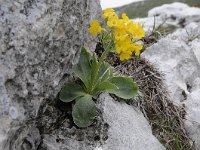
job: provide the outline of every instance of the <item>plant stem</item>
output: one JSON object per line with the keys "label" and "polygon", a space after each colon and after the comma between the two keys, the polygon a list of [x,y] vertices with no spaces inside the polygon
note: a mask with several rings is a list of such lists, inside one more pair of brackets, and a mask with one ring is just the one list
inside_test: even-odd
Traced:
{"label": "plant stem", "polygon": [[109,44],[105,49],[105,50],[101,56],[97,65],[97,66],[94,71],[94,77],[92,81],[91,80],[92,84],[91,82],[92,85],[90,89],[89,90],[89,91],[91,94],[94,89],[96,85],[97,84],[93,82],[95,82],[100,68],[103,62],[110,50],[109,48]]}
{"label": "plant stem", "polygon": [[109,44],[105,49],[105,50],[101,56],[99,60],[98,66],[99,64],[101,66],[102,63],[106,57],[110,50],[109,48]]}

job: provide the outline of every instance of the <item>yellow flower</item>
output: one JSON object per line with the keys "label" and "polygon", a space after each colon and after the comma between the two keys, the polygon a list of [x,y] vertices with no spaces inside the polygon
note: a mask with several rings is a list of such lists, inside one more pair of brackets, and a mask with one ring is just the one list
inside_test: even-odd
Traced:
{"label": "yellow flower", "polygon": [[[143,36],[144,38],[144,31],[140,23],[136,23],[129,19],[125,13],[122,14],[122,19],[114,19],[110,18],[111,20],[109,23],[109,17],[108,20],[108,26],[112,27],[114,30],[115,45],[116,53],[119,54],[120,58],[121,61],[130,59],[133,52],[137,56],[141,55],[140,54],[140,52],[143,46],[141,44],[137,44],[133,42],[136,40],[140,40]],[[110,23],[111,21],[115,21],[115,23]]]}
{"label": "yellow flower", "polygon": [[142,44],[138,44],[132,43],[130,42],[130,38],[126,38],[126,40],[122,41],[116,41],[115,48],[117,54],[119,54],[120,58],[121,61],[130,59],[133,52],[134,52],[136,56],[139,56],[140,54],[140,52],[143,47],[143,45]]}
{"label": "yellow flower", "polygon": [[133,51],[134,51],[136,56],[139,56],[140,54],[140,52],[143,47],[143,45],[141,44],[131,44],[131,47]]}
{"label": "yellow flower", "polygon": [[116,28],[124,30],[125,28],[126,30],[126,26],[123,20],[124,19],[119,19],[118,22],[118,26],[117,24]]}
{"label": "yellow flower", "polygon": [[127,13],[122,13],[122,18],[123,20],[128,21],[129,19],[127,15],[125,14]]}
{"label": "yellow flower", "polygon": [[126,37],[124,41],[118,40],[120,41],[116,41],[115,47],[117,55],[118,53],[120,57],[121,62],[122,61],[125,60],[126,58],[126,60],[130,59],[131,55],[132,55],[133,49],[131,47],[131,41],[129,37]]}
{"label": "yellow flower", "polygon": [[110,27],[116,27],[118,25],[119,21],[118,20],[118,16],[111,16],[108,18],[107,25]]}
{"label": "yellow flower", "polygon": [[140,38],[140,39],[144,37],[145,36],[145,32],[140,23],[138,21],[137,27],[137,31],[136,29],[138,38]]}
{"label": "yellow flower", "polygon": [[103,29],[99,24],[98,20],[93,20],[91,23],[89,30],[90,33],[95,37],[96,37],[98,33],[102,32]]}
{"label": "yellow flower", "polygon": [[127,25],[131,22],[132,22],[128,17],[125,12],[124,14],[123,12],[122,17],[122,19],[124,24]]}
{"label": "yellow flower", "polygon": [[[140,54],[141,49],[143,48],[142,44],[140,44],[134,43],[144,37],[145,33],[140,23],[136,23],[129,19],[129,18],[124,12],[121,17],[122,18],[119,18],[114,9],[109,8],[105,10],[102,15],[102,18],[106,19],[107,23],[107,26],[111,28],[108,31],[112,33],[108,33],[111,35],[110,38],[114,38],[115,46],[115,50],[117,54],[119,54],[120,59],[121,61],[130,59],[132,55],[133,52],[137,56],[141,55]],[[91,24],[91,26],[89,30],[92,35],[95,36],[103,30],[105,30],[99,24],[97,20],[94,20]]]}
{"label": "yellow flower", "polygon": [[105,10],[104,11],[102,15],[102,18],[107,19],[105,18],[109,18],[113,16],[117,16],[117,14],[116,14],[114,9],[108,8]]}
{"label": "yellow flower", "polygon": [[122,51],[123,47],[123,43],[117,42],[115,45],[115,49],[116,53],[120,54]]}
{"label": "yellow flower", "polygon": [[137,23],[137,24],[133,22],[129,22],[131,23],[128,23],[127,28],[127,32],[131,35],[134,40],[138,40],[144,37],[145,33],[143,28],[142,27],[140,23]]}
{"label": "yellow flower", "polygon": [[115,40],[118,41],[124,41],[126,39],[127,35],[126,30],[124,29],[115,29],[114,34]]}
{"label": "yellow flower", "polygon": [[129,52],[125,53],[121,53],[120,55],[120,59],[121,61],[125,60],[129,60],[131,58],[131,54],[133,53],[127,53]]}

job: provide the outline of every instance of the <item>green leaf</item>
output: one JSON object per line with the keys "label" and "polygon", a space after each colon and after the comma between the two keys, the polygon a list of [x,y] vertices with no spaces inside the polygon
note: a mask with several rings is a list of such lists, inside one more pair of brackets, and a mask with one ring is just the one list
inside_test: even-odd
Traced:
{"label": "green leaf", "polygon": [[109,78],[111,73],[110,74],[111,69],[109,64],[105,62],[103,62],[100,67],[96,80],[96,84],[97,84],[106,80]]}
{"label": "green leaf", "polygon": [[94,51],[92,61],[92,69],[93,67],[93,66],[97,66],[98,60],[97,55]]}
{"label": "green leaf", "polygon": [[88,90],[89,85],[90,87],[91,77],[91,71],[90,56],[89,52],[84,48],[83,47],[80,55],[79,63],[75,66],[75,67],[74,71],[76,75],[80,78]]}
{"label": "green leaf", "polygon": [[91,77],[91,81],[92,81],[96,80],[94,79],[95,77],[96,72],[95,74],[96,70],[97,72],[98,61],[96,53],[94,51],[92,61],[92,70]]}
{"label": "green leaf", "polygon": [[119,88],[117,86],[109,81],[106,81],[99,83],[95,88],[93,92],[95,94],[93,95],[100,93],[98,92],[102,92],[112,90],[116,90]]}
{"label": "green leaf", "polygon": [[86,95],[83,97],[79,97],[81,98],[76,99],[76,103],[73,108],[72,114],[74,123],[79,127],[87,127],[92,124],[96,116],[96,107],[91,95]]}
{"label": "green leaf", "polygon": [[108,90],[108,92],[114,94],[119,97],[125,99],[130,99],[134,97],[137,93],[138,91],[138,87],[136,83],[134,82],[132,78],[126,77],[122,77],[118,76],[120,77],[114,77],[109,80],[111,83],[115,84],[118,88],[119,89],[114,89]]}
{"label": "green leaf", "polygon": [[75,83],[69,83],[65,84],[63,88],[62,88],[60,93],[59,96],[60,100],[64,102],[70,102],[79,97],[82,96],[86,95],[86,94],[82,87],[79,85]]}

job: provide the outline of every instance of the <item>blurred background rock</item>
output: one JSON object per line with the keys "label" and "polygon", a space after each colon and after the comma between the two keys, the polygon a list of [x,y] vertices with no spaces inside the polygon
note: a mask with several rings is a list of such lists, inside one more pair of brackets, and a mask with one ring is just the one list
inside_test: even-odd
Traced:
{"label": "blurred background rock", "polygon": [[165,4],[167,4],[175,2],[180,2],[188,4],[189,6],[196,7],[200,7],[200,0],[125,0],[117,2],[115,1],[117,0],[101,0],[101,4],[102,8],[103,9],[111,7],[115,7],[116,9],[119,13],[123,12],[127,13],[127,14],[130,18],[145,17],[147,16],[149,10],[155,7]]}

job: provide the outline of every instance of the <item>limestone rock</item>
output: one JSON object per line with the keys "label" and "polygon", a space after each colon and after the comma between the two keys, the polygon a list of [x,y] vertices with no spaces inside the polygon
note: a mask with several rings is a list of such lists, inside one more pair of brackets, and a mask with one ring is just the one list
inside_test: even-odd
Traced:
{"label": "limestone rock", "polygon": [[72,103],[66,104],[59,101],[56,97],[63,84],[72,77],[72,68],[77,62],[81,46],[89,47],[93,51],[95,44],[91,39],[87,32],[89,23],[92,19],[97,18],[101,12],[98,1],[90,0],[85,1],[79,0],[71,0],[67,1],[61,0],[55,1],[43,0],[33,1],[24,0],[16,1],[4,1],[0,0],[0,42],[1,46],[0,51],[0,96],[0,125],[0,149],[9,150],[45,150],[67,150],[91,150],[99,148],[105,150],[121,150],[144,149],[148,147],[153,150],[157,150],[165,149],[152,134],[150,125],[139,110],[124,103],[117,102],[107,95],[102,95],[98,102],[99,110],[99,114],[94,124],[87,128],[82,129],[75,126],[72,120],[70,112],[72,108]]}
{"label": "limestone rock", "polygon": [[[184,4],[179,4],[175,3],[173,4],[169,4],[150,10],[149,14],[153,15],[157,13],[162,16],[167,16],[174,15],[175,18],[181,18],[185,20],[185,26],[183,28],[179,28],[173,33],[167,36],[162,38],[156,43],[149,47],[142,55],[144,57],[157,66],[161,72],[165,73],[165,83],[169,92],[171,99],[174,103],[174,104],[179,106],[184,105],[186,112],[185,127],[190,136],[195,143],[197,150],[200,150],[200,98],[200,70],[200,54],[199,50],[200,42],[200,26],[199,22],[200,14],[200,9],[196,8],[191,8]],[[192,13],[185,13],[190,12]]]}
{"label": "limestone rock", "polygon": [[[11,137],[7,137],[8,133],[19,128],[29,120],[37,116],[38,110],[42,101],[46,99],[54,99],[64,82],[66,80],[70,80],[71,69],[78,59],[81,46],[89,47],[92,50],[94,50],[95,44],[87,32],[90,21],[95,18],[98,18],[101,11],[99,1],[89,0],[85,1],[81,0],[58,0],[54,1],[50,0],[20,0],[16,1],[4,0],[0,0],[0,81],[0,146],[2,146],[2,142]],[[13,144],[13,149],[21,149],[14,146]],[[27,147],[28,150],[35,149],[34,147],[30,148]],[[27,132],[22,132],[24,136]]]}
{"label": "limestone rock", "polygon": [[165,4],[161,6],[151,9],[148,13],[148,17],[146,18],[137,18],[133,20],[138,21],[143,25],[143,26],[147,34],[152,31],[154,26],[157,27],[161,25],[165,28],[169,27],[174,28],[182,28],[189,24],[193,22],[200,22],[200,18],[199,13],[200,15],[200,9],[195,7],[190,7],[186,4],[177,2],[175,3],[169,4]]}
{"label": "limestone rock", "polygon": [[167,19],[169,23],[176,25],[183,26],[184,26],[192,22],[199,22],[200,20],[200,15],[199,17],[200,11],[200,9],[195,7],[190,7],[186,4],[177,2],[175,3],[162,5],[162,6],[151,9],[148,13],[148,17],[158,16],[165,20]]}
{"label": "limestone rock", "polygon": [[[60,128],[53,128],[52,132],[47,132],[49,128],[47,127],[53,122],[53,118],[60,118],[61,116],[59,110],[52,110],[55,108],[48,106],[44,106],[44,109],[40,109],[45,112],[43,115],[41,114],[38,121],[41,122],[45,122],[45,128],[42,142],[39,147],[39,150],[45,149],[50,150],[63,150],[67,149],[72,150],[131,150],[133,149],[144,150],[148,147],[148,149],[153,150],[166,150],[152,134],[151,127],[148,122],[139,109],[133,106],[129,105],[124,102],[119,102],[115,100],[106,93],[100,95],[96,102],[98,107],[98,112],[99,114],[96,121],[90,126],[86,128],[77,128],[68,117],[61,121],[65,122],[58,127]],[[51,115],[47,115],[46,112],[53,114]]]}
{"label": "limestone rock", "polygon": [[102,150],[135,150],[165,150],[165,149],[160,143],[152,134],[151,128],[148,122],[139,109],[130,105],[128,105],[124,102],[118,102],[113,100],[109,95],[103,94],[100,96],[100,100],[99,102],[102,109],[104,121],[108,123],[109,125],[108,134],[108,138],[104,145],[102,145]]}

